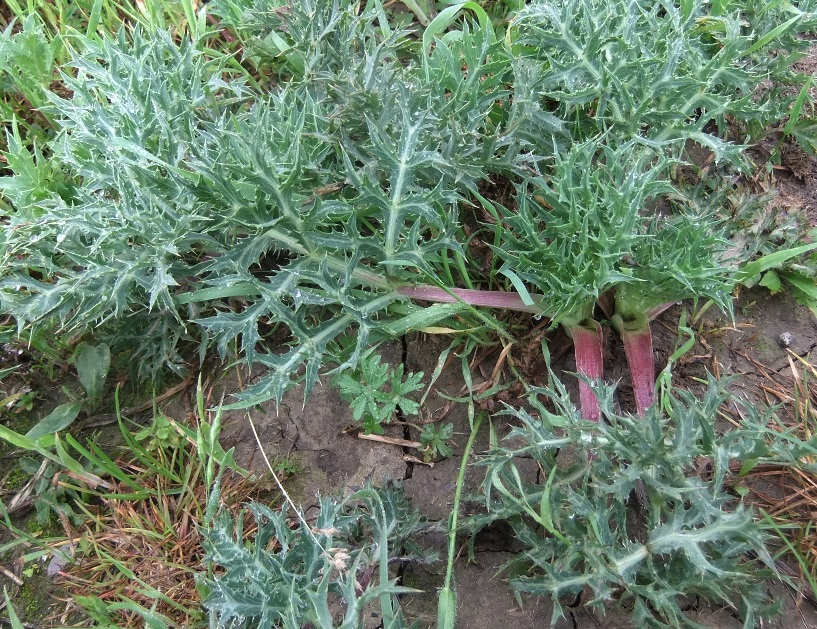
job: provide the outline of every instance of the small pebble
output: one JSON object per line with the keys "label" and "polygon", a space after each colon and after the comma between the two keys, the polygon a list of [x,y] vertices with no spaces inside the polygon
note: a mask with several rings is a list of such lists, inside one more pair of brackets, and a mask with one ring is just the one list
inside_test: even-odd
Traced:
{"label": "small pebble", "polygon": [[59,573],[67,564],[71,562],[71,543],[65,543],[58,547],[54,553],[46,569],[46,574],[49,576],[53,576]]}
{"label": "small pebble", "polygon": [[790,346],[792,342],[793,338],[792,334],[789,332],[783,332],[779,337],[779,342],[782,348],[786,348]]}

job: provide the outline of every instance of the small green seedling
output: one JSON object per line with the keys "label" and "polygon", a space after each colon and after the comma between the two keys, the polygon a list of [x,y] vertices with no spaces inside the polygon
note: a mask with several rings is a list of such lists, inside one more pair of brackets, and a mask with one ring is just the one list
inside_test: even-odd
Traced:
{"label": "small green seedling", "polygon": [[452,423],[447,423],[437,427],[433,424],[426,424],[420,436],[420,441],[423,446],[423,458],[427,462],[437,458],[448,458],[453,452],[449,444],[454,434],[454,427]]}
{"label": "small green seedling", "polygon": [[338,374],[333,382],[338,388],[341,395],[349,404],[356,422],[361,422],[362,429],[368,434],[384,434],[383,425],[392,423],[398,410],[403,417],[415,415],[419,412],[419,403],[407,396],[412,393],[423,389],[423,372],[410,372],[404,377],[404,367],[401,363],[395,369],[381,362],[380,354],[369,352],[361,359],[355,372]]}

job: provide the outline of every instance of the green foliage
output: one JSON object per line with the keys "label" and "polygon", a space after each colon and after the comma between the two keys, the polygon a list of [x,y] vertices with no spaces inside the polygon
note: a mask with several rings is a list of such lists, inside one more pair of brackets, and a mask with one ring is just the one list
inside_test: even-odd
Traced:
{"label": "green foliage", "polygon": [[[409,540],[423,525],[423,521],[399,488],[376,489],[367,487],[342,500],[325,498],[320,501],[320,509],[313,524],[308,524],[302,514],[297,514],[299,523],[293,528],[286,509],[275,510],[258,503],[249,504],[246,511],[258,528],[250,542],[243,541],[244,513],[235,519],[225,512],[220,512],[204,535],[207,559],[212,569],[218,568],[217,575],[201,579],[200,587],[210,594],[204,602],[217,626],[265,628],[282,627],[297,629],[309,623],[317,627],[362,628],[370,610],[378,606],[385,627],[406,627],[396,596],[413,590],[397,585],[389,570],[389,559],[401,555],[401,561],[421,561],[430,560]],[[332,601],[340,602],[336,609]]]}
{"label": "green foliage", "polygon": [[[371,56],[373,44],[345,58],[343,75],[328,57],[323,70],[333,89],[327,92],[323,79],[284,86],[270,97],[253,97],[242,83],[224,78],[222,65],[207,61],[189,41],[173,42],[167,34],[135,32],[100,41],[77,37],[76,75],[63,78],[73,97],[50,96],[62,130],[49,161],[73,173],[80,183],[35,200],[25,193],[43,179],[39,161],[29,169],[31,186],[16,178],[3,184],[15,208],[0,246],[3,267],[2,304],[23,324],[58,320],[67,330],[94,325],[114,353],[129,347],[140,376],[156,375],[163,364],[182,370],[179,342],[196,339],[201,328],[225,354],[238,336],[247,362],[267,365],[270,373],[244,395],[248,402],[280,397],[302,368],[309,392],[325,360],[353,367],[360,353],[379,339],[401,333],[400,318],[413,313],[395,294],[381,292],[387,280],[410,279],[409,267],[431,272],[440,250],[459,249],[453,238],[461,189],[475,188],[485,159],[494,159],[482,146],[489,111],[504,87],[487,66],[493,43],[490,32],[475,32],[408,67],[385,52],[396,45],[388,32],[380,55]],[[283,353],[269,351],[258,328],[269,323],[286,327],[293,346]],[[367,19],[350,18],[359,36],[377,42],[383,30]],[[440,316],[429,310],[425,318],[411,318],[414,326],[430,325]],[[474,63],[468,74],[451,62],[462,54]],[[229,299],[251,300],[241,313],[230,307]],[[350,327],[357,327],[351,347],[344,336]],[[372,260],[385,271],[371,272]],[[400,89],[385,90],[395,80]],[[389,319],[398,324],[387,332]]]}
{"label": "green foliage", "polygon": [[30,430],[26,433],[26,437],[30,439],[38,439],[43,436],[52,435],[70,426],[78,416],[83,406],[83,402],[67,402],[59,405],[50,413],[44,417]]}
{"label": "green foliage", "polygon": [[[764,128],[784,117],[793,99],[783,96],[777,89],[765,90],[760,87],[765,79],[788,81],[794,74],[788,69],[806,44],[796,39],[796,33],[813,27],[815,17],[792,9],[793,17],[782,4],[750,0],[716,6],[702,0],[690,0],[678,3],[577,0],[560,4],[543,0],[528,4],[513,20],[513,43],[525,51],[538,70],[537,92],[556,106],[560,119],[572,121],[575,135],[594,137],[600,130],[625,140],[639,135],[644,141],[661,142],[687,138],[712,149],[716,155],[739,161],[739,149],[706,129],[713,121],[723,133],[727,117]],[[782,54],[767,54],[772,46]],[[808,11],[810,2],[799,3]]]}
{"label": "green foliage", "polygon": [[817,260],[812,258],[809,265],[800,265],[800,267],[786,272],[781,272],[780,276],[790,285],[791,289],[797,303],[807,306],[817,317]]}
{"label": "green foliage", "polygon": [[460,503],[465,476],[474,442],[485,414],[480,413],[475,419],[463,452],[456,484],[453,505],[448,524],[448,549],[445,579],[442,587],[439,592],[437,625],[438,629],[454,629],[457,612],[456,595],[453,585],[454,567]]}
{"label": "green foliage", "polygon": [[[73,525],[78,525],[85,521],[86,517],[81,505],[85,504],[91,497],[87,492],[88,488],[82,481],[71,483],[63,483],[57,482],[65,470],[65,467],[52,461],[44,461],[35,459],[29,456],[23,456],[18,460],[19,468],[30,478],[32,501],[35,510],[36,520],[40,525],[46,525],[57,519],[63,519]],[[98,478],[92,473],[84,477],[92,482]]]}
{"label": "green foliage", "polygon": [[111,360],[110,349],[106,344],[102,343],[95,346],[87,343],[81,343],[77,348],[75,365],[79,379],[85,389],[89,406],[93,410],[99,403],[107,377]]}
{"label": "green foliage", "polygon": [[92,412],[99,404],[110,366],[110,351],[107,345],[101,344],[95,346],[83,342],[77,347],[75,365],[79,379],[86,392],[86,399],[79,401],[75,400],[69,393],[72,401],[60,404],[52,411],[40,420],[26,433],[25,438],[46,447],[50,447],[54,442],[53,436],[58,432],[67,429],[77,418],[85,406],[88,412]]}
{"label": "green foliage", "polygon": [[174,625],[170,619],[154,610],[148,609],[132,601],[110,603],[97,596],[77,596],[76,601],[90,617],[94,622],[96,627],[100,629],[117,629],[119,620],[115,617],[118,612],[127,612],[136,615],[144,621],[145,629],[168,629]]}
{"label": "green foliage", "polygon": [[[431,21],[420,46],[410,32],[392,25],[380,3],[246,0],[216,0],[206,7],[238,39],[252,72],[214,50],[200,16],[186,10],[190,36],[157,29],[162,20],[123,14],[143,25],[112,32],[90,26],[111,23],[108,3],[76,9],[89,20],[86,31],[71,25],[70,63],[59,65],[63,50],[43,51],[35,77],[58,137],[31,150],[27,133],[9,129],[7,160],[13,174],[0,180],[8,207],[0,243],[0,304],[23,328],[53,323],[68,331],[93,329],[114,355],[128,350],[137,378],[158,378],[165,367],[182,373],[190,363],[192,350],[216,346],[223,357],[237,349],[245,362],[268,371],[239,397],[239,406],[280,398],[293,383],[303,380],[307,396],[322,372],[354,369],[362,354],[383,340],[447,320],[451,328],[501,327],[461,304],[422,309],[394,293],[398,285],[420,281],[450,287],[491,280],[525,293],[530,285],[544,288],[557,316],[573,316],[612,284],[629,283],[652,300],[704,295],[726,304],[730,285],[716,264],[722,240],[710,214],[668,183],[685,142],[694,141],[739,166],[743,148],[725,139],[727,118],[745,130],[806,111],[804,98],[757,91],[763,81],[797,82],[788,68],[802,46],[795,34],[812,26],[812,14],[748,1],[715,9],[701,0],[674,5],[577,0],[559,5],[541,0],[521,8],[501,39],[482,8],[470,2],[447,8]],[[503,262],[503,277],[470,258],[460,208],[477,202],[497,219],[483,236]],[[517,187],[509,210],[484,197],[480,182],[500,174]],[[61,89],[45,90],[45,75],[60,69]],[[7,37],[29,48],[37,42],[24,31]],[[450,317],[465,314],[480,323],[454,324]],[[670,208],[644,221],[648,205]],[[43,29],[32,15],[26,30]]]}
{"label": "green foliage", "polygon": [[[812,243],[788,248],[779,247],[774,252],[760,257],[744,265],[741,269],[738,278],[745,285],[751,287],[756,283],[766,288],[773,294],[782,291],[784,280],[799,304],[807,306],[817,317],[817,257],[813,255],[805,256],[817,248],[817,244]],[[816,232],[812,231],[809,235],[813,236]]]}
{"label": "green foliage", "polygon": [[56,63],[62,53],[62,44],[59,39],[46,37],[41,22],[36,15],[28,15],[21,22],[19,32],[13,33],[13,25],[7,27],[0,38],[0,66],[3,70],[3,76],[8,82],[7,88],[19,92],[32,108],[40,108],[46,104],[46,95],[48,87],[55,78]]}
{"label": "green foliage", "polygon": [[504,263],[500,273],[513,273],[545,294],[547,312],[552,318],[582,321],[588,309],[602,293],[616,285],[631,284],[645,286],[645,305],[651,307],[668,300],[708,295],[726,308],[731,285],[717,257],[725,245],[715,231],[711,218],[682,213],[643,220],[642,211],[659,197],[681,196],[666,180],[669,163],[653,150],[631,143],[614,148],[592,141],[572,146],[566,155],[558,155],[550,178],[531,178],[517,190],[517,208],[507,214],[501,244],[493,250]]}
{"label": "green foliage", "polygon": [[151,425],[139,431],[134,435],[134,439],[138,442],[143,442],[147,440],[145,447],[148,452],[153,452],[161,450],[170,450],[179,447],[182,438],[179,432],[176,428],[176,423],[162,413],[160,413],[153,418]]}
{"label": "green foliage", "polygon": [[[712,378],[702,398],[681,391],[670,403],[667,416],[653,406],[642,419],[613,412],[612,389],[598,390],[607,422],[591,423],[580,419],[563,386],[555,381],[553,388],[535,389],[529,397],[532,411],[509,409],[505,412],[522,423],[509,434],[507,444],[489,452],[481,463],[487,467],[484,501],[488,513],[471,517],[468,525],[475,531],[498,519],[507,520],[527,550],[508,564],[512,586],[520,591],[551,595],[555,605],[553,621],[562,615],[560,601],[587,591],[585,604],[602,609],[615,599],[631,611],[638,627],[697,627],[685,614],[682,596],[698,596],[730,607],[750,625],[777,610],[763,583],[777,574],[766,548],[767,526],[753,518],[753,512],[729,491],[730,462],[760,461],[810,470],[815,466],[807,462],[816,447],[776,428],[774,415],[763,415],[753,407],[743,406],[745,420],[741,428],[721,436],[714,431],[714,420],[728,393]],[[517,463],[518,457],[532,457],[548,480],[542,484],[524,480]],[[562,459],[560,451],[579,447],[572,463]],[[707,463],[706,474],[696,473],[702,461]],[[637,496],[640,508],[632,510],[633,496]]]}
{"label": "green foliage", "polygon": [[10,626],[14,629],[23,629],[24,627],[23,623],[20,620],[14,608],[10,599],[7,591],[4,586],[5,607],[7,608],[9,617],[8,621]]}
{"label": "green foliage", "polygon": [[404,364],[399,364],[396,369],[390,368],[388,364],[380,364],[381,356],[373,351],[362,356],[354,372],[348,372],[337,375],[332,382],[337,386],[342,397],[349,403],[355,421],[362,422],[363,429],[368,433],[383,434],[382,424],[390,424],[397,409],[405,416],[416,415],[419,411],[419,404],[407,395],[424,388],[422,381],[424,373],[411,372],[404,377]]}
{"label": "green foliage", "polygon": [[[0,123],[5,128],[19,124],[25,129],[24,144],[29,150],[35,142],[44,142],[51,133],[51,119],[37,111],[47,103],[47,90],[55,79],[58,62],[64,58],[64,45],[60,38],[47,37],[40,17],[32,14],[25,17],[18,23],[12,22],[0,34]],[[5,145],[0,139],[0,146]]]}
{"label": "green foliage", "polygon": [[[119,427],[126,455],[114,459],[93,439],[85,441],[66,433],[65,438],[52,437],[56,454],[39,446],[40,442],[0,430],[0,436],[42,455],[41,461],[30,456],[20,458],[20,468],[32,478],[28,485],[39,523],[55,522],[54,514],[67,527],[65,533],[55,539],[39,539],[15,527],[4,504],[0,502],[0,513],[17,541],[32,547],[26,556],[28,561],[52,558],[51,566],[70,573],[77,579],[68,581],[83,591],[74,599],[100,627],[132,626],[123,619],[162,629],[197,622],[204,615],[193,587],[200,550],[198,528],[209,524],[219,507],[219,499],[236,504],[257,492],[249,473],[235,463],[232,450],[225,451],[220,444],[221,412],[206,415],[201,387],[197,393],[197,420],[193,429],[158,413],[151,427],[132,434],[130,424],[119,415]],[[167,572],[173,573],[173,587],[168,587]],[[151,557],[150,567],[146,570],[145,556]],[[70,556],[62,550],[71,546]]]}
{"label": "green foliage", "polygon": [[423,456],[425,461],[429,461],[436,458],[446,458],[452,455],[453,452],[449,444],[450,440],[453,438],[454,430],[453,424],[447,423],[438,427],[432,424],[426,424],[423,429],[420,435],[420,441],[423,446]]}
{"label": "green foliage", "polygon": [[[618,314],[637,316],[660,301],[706,297],[728,311],[731,287],[750,271],[774,290],[787,281],[802,302],[817,304],[810,263],[779,268],[778,243],[748,244],[741,256],[764,255],[735,274],[722,259],[727,229],[714,218],[730,198],[734,172],[746,168],[745,146],[782,124],[782,135],[813,149],[813,113],[808,81],[790,69],[807,43],[797,36],[817,25],[814,2],[597,0],[503,2],[511,13],[502,33],[488,18],[506,15],[498,2],[452,4],[439,12],[428,2],[405,3],[427,29],[421,33],[377,0],[214,0],[196,12],[189,0],[174,6],[148,0],[139,8],[112,0],[8,2],[18,21],[0,34],[0,116],[6,132],[0,208],[0,309],[15,319],[19,331],[94,332],[94,345],[79,348],[75,364],[90,401],[99,401],[110,355],[127,355],[137,378],[159,378],[166,367],[180,374],[210,349],[266,372],[239,397],[236,407],[277,399],[299,381],[307,395],[321,376],[333,376],[366,430],[375,431],[397,411],[414,415],[421,376],[382,365],[373,347],[412,330],[459,331],[468,349],[489,341],[487,330],[508,335],[497,320],[462,303],[419,307],[394,290],[405,284],[427,283],[443,289],[484,287],[543,292],[543,314],[574,324],[590,314],[597,296],[616,286]],[[581,425],[560,390],[549,391],[563,419],[533,400],[546,425],[518,409],[529,451],[549,475],[543,489],[517,483],[510,449],[489,458],[489,517],[510,517],[538,571],[518,575],[517,587],[559,595],[589,587],[599,604],[620,591],[644,624],[686,622],[670,586],[735,604],[747,618],[764,603],[758,584],[764,537],[746,509],[733,508],[722,484],[729,458],[773,456],[747,446],[731,450],[708,429],[720,394],[677,400],[639,423],[606,410],[611,424]],[[211,559],[226,571],[206,581],[216,622],[326,623],[328,595],[344,597],[351,627],[365,604],[379,598],[384,619],[400,623],[387,563],[401,536],[396,499],[366,490],[345,501],[324,501],[318,529],[289,527],[285,515],[254,504],[259,532],[254,547],[244,545],[237,525],[221,514],[211,538]],[[51,414],[27,436],[0,425],[0,438],[49,460],[41,480],[63,468],[93,484],[100,469],[138,493],[142,491],[99,450],[59,436],[80,410],[69,403]],[[205,481],[216,482],[213,460],[230,461],[206,423],[196,432],[159,417],[151,430],[128,442],[145,465],[161,465],[154,455],[182,434],[210,458]],[[687,187],[679,173],[694,146],[712,152],[717,175]],[[638,477],[647,490],[642,539],[629,526],[624,505]],[[555,446],[591,443],[597,454],[569,471],[555,465]],[[420,437],[428,457],[450,454],[451,425],[425,428]],[[695,456],[713,456],[715,477],[711,482],[685,476]],[[492,260],[475,260],[471,244],[492,245]],[[357,592],[356,581],[375,568],[377,585]],[[453,591],[446,585],[444,623],[453,623]],[[508,181],[509,196],[487,184]],[[210,31],[208,16],[224,31]],[[461,356],[470,388],[467,356]],[[274,536],[282,548],[266,548]]]}

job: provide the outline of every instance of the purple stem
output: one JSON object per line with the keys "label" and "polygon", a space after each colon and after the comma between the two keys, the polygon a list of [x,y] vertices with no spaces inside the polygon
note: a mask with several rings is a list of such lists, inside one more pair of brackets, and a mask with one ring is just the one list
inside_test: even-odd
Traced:
{"label": "purple stem", "polygon": [[620,315],[616,315],[612,318],[612,322],[622,339],[628,364],[630,369],[636,406],[637,415],[644,417],[647,409],[654,403],[655,373],[652,336],[648,321],[646,317],[639,323],[627,327]]}
{"label": "purple stem", "polygon": [[[602,329],[598,322],[591,320],[589,325],[574,325],[566,328],[573,340],[576,364],[578,373],[593,382],[601,381],[603,373]],[[596,396],[586,381],[580,379],[579,384],[580,405],[582,417],[587,420],[595,422],[599,421],[601,414],[600,404]]]}
{"label": "purple stem", "polygon": [[532,305],[526,305],[517,293],[508,292],[462,289],[446,289],[425,285],[403,286],[396,289],[397,293],[413,299],[442,303],[454,303],[463,302],[472,306],[507,309],[537,314],[541,314],[544,308],[540,305],[544,299],[543,295],[533,294],[529,295],[536,302]]}
{"label": "purple stem", "polygon": [[[648,322],[675,304],[674,301],[657,306],[648,312],[643,322],[627,326],[620,315],[614,315],[610,320],[621,336],[631,373],[638,415],[642,416],[653,403],[655,382],[652,338]],[[535,305],[527,305],[517,293],[509,292],[463,289],[445,289],[427,285],[400,286],[395,292],[409,298],[440,303],[455,303],[462,302],[473,306],[505,309],[540,314],[545,310],[542,306],[544,295],[530,294]],[[591,326],[579,325],[566,326],[568,334],[572,336],[578,373],[593,381],[601,381],[603,373],[602,330],[599,322],[593,321]],[[589,385],[581,380],[579,386],[581,411],[584,418],[595,422],[599,421],[601,413],[599,402]]]}

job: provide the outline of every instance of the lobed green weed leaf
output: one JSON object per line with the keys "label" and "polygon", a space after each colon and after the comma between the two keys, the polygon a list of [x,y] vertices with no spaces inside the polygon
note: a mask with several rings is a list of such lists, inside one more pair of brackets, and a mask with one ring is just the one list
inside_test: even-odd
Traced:
{"label": "lobed green weed leaf", "polygon": [[424,460],[429,461],[438,458],[448,458],[454,453],[449,444],[454,434],[454,429],[453,424],[448,423],[437,427],[431,424],[426,424],[419,437],[421,442],[424,447]]}
{"label": "lobed green weed leaf", "polygon": [[411,372],[404,377],[404,365],[400,364],[396,369],[381,363],[381,356],[373,351],[362,356],[355,371],[338,374],[333,380],[333,384],[338,387],[340,394],[350,405],[355,421],[362,421],[366,432],[384,433],[381,425],[391,423],[398,408],[404,416],[415,415],[419,412],[419,404],[408,396],[412,393],[423,389],[423,372]]}

